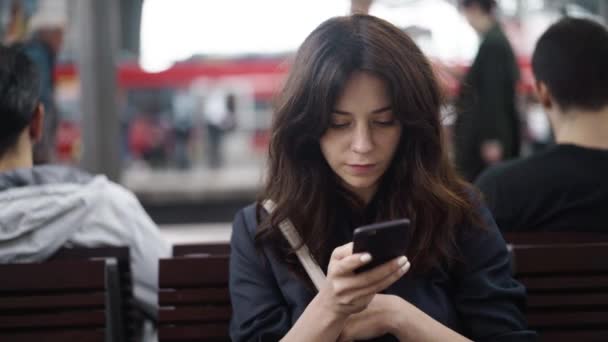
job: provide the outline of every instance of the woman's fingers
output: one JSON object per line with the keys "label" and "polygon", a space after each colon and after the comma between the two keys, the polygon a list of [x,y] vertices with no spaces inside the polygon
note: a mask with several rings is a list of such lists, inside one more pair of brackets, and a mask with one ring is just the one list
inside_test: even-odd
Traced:
{"label": "woman's fingers", "polygon": [[391,260],[372,269],[365,272],[359,274],[352,278],[352,285],[351,285],[353,289],[359,289],[371,287],[371,286],[380,282],[386,278],[399,273],[400,269],[408,263],[408,259],[404,256],[402,256]]}
{"label": "woman's fingers", "polygon": [[409,262],[406,256],[400,256],[384,263],[372,269],[362,273],[358,275],[361,279],[361,281],[367,284],[373,284],[378,282],[396,273]]}
{"label": "woman's fingers", "polygon": [[377,293],[389,286],[406,273],[409,269],[409,263],[406,257],[399,257],[370,270],[355,276],[351,271],[361,266],[355,266],[362,261],[357,261],[355,255],[351,256],[337,263],[336,268],[342,267],[346,272],[350,272],[350,276],[338,277],[333,281],[334,292],[341,297],[340,302],[343,304],[349,303],[359,297]]}
{"label": "woman's fingers", "polygon": [[354,291],[349,295],[354,298],[363,297],[376,294],[384,290],[398,280],[409,271],[411,265],[408,260],[407,262],[385,277],[374,283],[368,283],[368,286],[362,287]]}
{"label": "woman's fingers", "polygon": [[372,258],[369,253],[364,253],[352,254],[353,243],[348,243],[334,249],[332,253],[328,271],[327,293],[334,299],[330,300],[339,306],[335,308],[340,312],[354,313],[365,309],[375,294],[384,290],[400,278],[408,271],[410,266],[406,256],[399,257],[385,263],[365,272],[356,275],[354,271],[360,267],[370,262]]}
{"label": "woman's fingers", "polygon": [[357,254],[350,255],[340,260],[335,262],[332,266],[331,272],[335,275],[340,276],[351,275],[358,268],[370,262],[372,258],[369,253],[359,253]]}
{"label": "woman's fingers", "polygon": [[331,257],[332,260],[340,260],[348,256],[352,255],[353,243],[351,242],[337,247],[333,250]]}

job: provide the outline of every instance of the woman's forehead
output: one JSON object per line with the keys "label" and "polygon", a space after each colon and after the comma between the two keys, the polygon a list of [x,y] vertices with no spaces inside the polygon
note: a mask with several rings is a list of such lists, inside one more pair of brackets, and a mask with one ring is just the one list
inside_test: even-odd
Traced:
{"label": "woman's forehead", "polygon": [[381,78],[369,72],[355,72],[349,77],[337,99],[334,108],[346,112],[360,111],[365,110],[371,112],[391,104],[391,99],[386,82]]}

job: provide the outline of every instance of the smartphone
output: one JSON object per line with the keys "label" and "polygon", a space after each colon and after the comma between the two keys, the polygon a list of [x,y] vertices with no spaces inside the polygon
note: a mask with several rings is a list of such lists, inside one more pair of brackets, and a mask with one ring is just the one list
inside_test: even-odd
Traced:
{"label": "smartphone", "polygon": [[355,270],[355,273],[364,272],[399,256],[405,255],[408,246],[410,221],[409,219],[400,219],[363,226],[355,229],[353,240],[353,253],[361,253],[366,252],[371,254],[372,258],[371,262]]}

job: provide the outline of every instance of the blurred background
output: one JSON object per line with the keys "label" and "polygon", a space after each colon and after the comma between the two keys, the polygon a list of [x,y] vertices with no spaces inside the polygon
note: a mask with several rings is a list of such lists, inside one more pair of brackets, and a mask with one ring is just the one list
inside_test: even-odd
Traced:
{"label": "blurred background", "polygon": [[[51,100],[56,112],[56,135],[53,141],[53,160],[60,163],[79,165],[92,172],[103,173],[135,192],[151,216],[163,229],[181,237],[201,230],[214,231],[221,240],[229,233],[229,223],[237,209],[253,201],[261,183],[271,115],[271,101],[289,68],[287,60],[313,28],[329,17],[348,14],[354,6],[361,6],[371,14],[386,19],[409,33],[431,59],[450,101],[457,94],[462,76],[466,72],[477,52],[479,38],[459,11],[456,0],[204,0],[0,0],[0,33],[5,43],[24,42],[43,35],[52,40],[53,50],[50,67]],[[521,75],[518,92],[523,133],[522,154],[531,154],[551,142],[549,123],[534,99],[529,59],[536,40],[549,25],[564,15],[590,18],[605,23],[608,19],[608,0],[499,0],[499,17],[516,53]],[[448,132],[453,121],[453,110],[448,102],[445,108],[445,125]]]}

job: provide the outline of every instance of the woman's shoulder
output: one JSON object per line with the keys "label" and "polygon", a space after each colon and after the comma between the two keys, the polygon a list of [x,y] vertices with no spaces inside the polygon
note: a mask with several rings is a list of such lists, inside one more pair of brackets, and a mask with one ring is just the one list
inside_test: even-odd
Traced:
{"label": "woman's shoulder", "polygon": [[236,214],[233,221],[233,235],[237,234],[240,235],[244,234],[248,235],[252,238],[255,236],[257,228],[257,214],[258,206],[256,201],[240,209]]}

